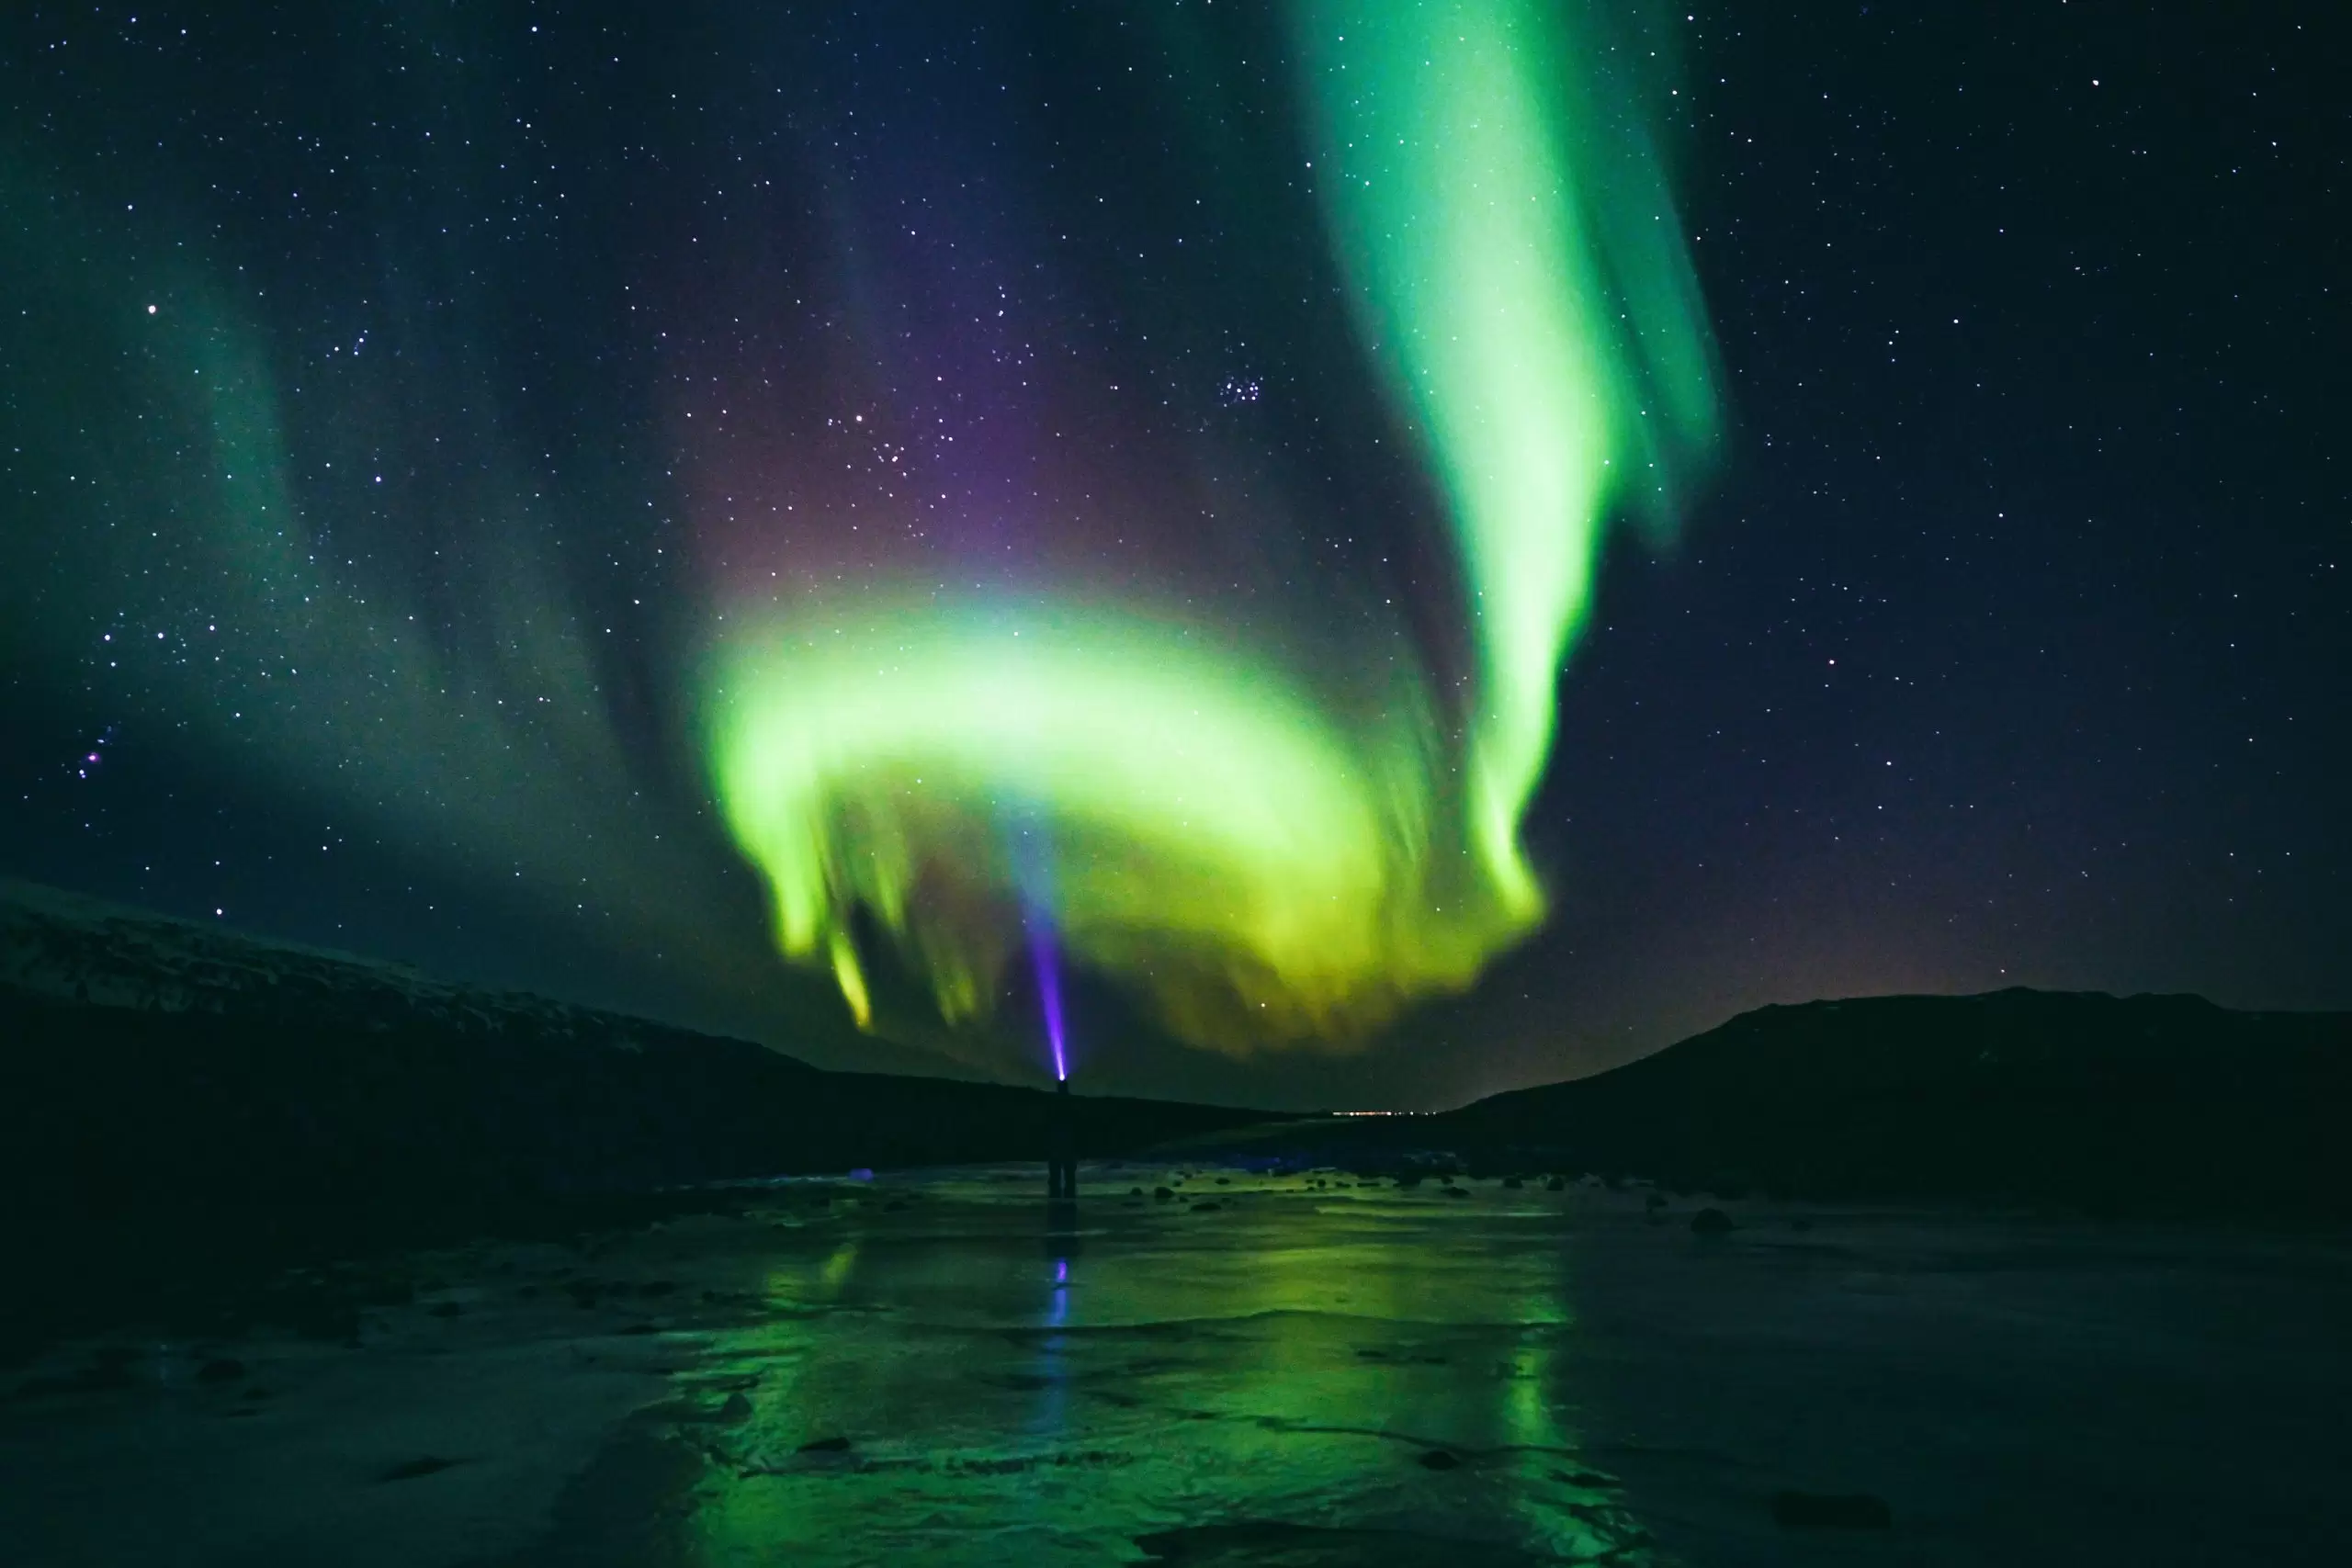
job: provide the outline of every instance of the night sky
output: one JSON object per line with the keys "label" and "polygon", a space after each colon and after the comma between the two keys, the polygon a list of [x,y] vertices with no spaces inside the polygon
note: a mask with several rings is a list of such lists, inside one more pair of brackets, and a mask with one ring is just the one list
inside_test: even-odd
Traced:
{"label": "night sky", "polygon": [[1608,1066],[1768,1001],[2015,986],[2197,992],[2243,1007],[2347,1007],[2347,616],[2346,52],[2328,7],[1437,5],[265,5],[232,6],[10,6],[0,40],[0,872],[228,926],[754,1036],[822,1064],[1041,1077],[1040,987],[1063,989],[1082,1086],[1273,1102],[1427,1105]]}

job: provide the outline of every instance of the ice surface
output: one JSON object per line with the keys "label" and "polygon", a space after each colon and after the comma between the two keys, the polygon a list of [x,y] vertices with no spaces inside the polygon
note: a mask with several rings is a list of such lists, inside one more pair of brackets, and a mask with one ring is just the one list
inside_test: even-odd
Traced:
{"label": "ice surface", "polygon": [[[779,1260],[765,1284],[775,1314],[713,1345],[711,1369],[759,1376],[749,1419],[705,1438],[719,1475],[695,1512],[692,1535],[702,1562],[873,1562],[1101,1563],[1136,1555],[1136,1539],[1206,1525],[1279,1524],[1348,1533],[1354,1551],[1372,1540],[1457,1542],[1578,1559],[1625,1551],[1643,1539],[1607,1478],[1579,1472],[1567,1256],[1545,1205],[1489,1203],[1478,1217],[1434,1212],[1431,1201],[1383,1190],[1326,1192],[1243,1179],[1190,1186],[1216,1209],[1142,1209],[1097,1197],[1057,1245],[1028,1201],[990,1203],[988,1185],[967,1187],[915,1221],[873,1231],[845,1228],[831,1250]],[[829,1438],[848,1438],[846,1451],[806,1451]],[[1310,1550],[1316,1538],[1291,1535],[1285,1551]]]}
{"label": "ice surface", "polygon": [[[1730,1235],[1693,1235],[1685,1201],[1654,1212],[1641,1192],[1367,1184],[1343,1175],[1090,1166],[1076,1214],[1048,1215],[1036,1169],[781,1185],[744,1218],[704,1217],[573,1247],[503,1247],[403,1261],[413,1300],[369,1313],[356,1348],[252,1335],[211,1344],[130,1337],[58,1349],[0,1409],[0,1538],[37,1562],[751,1565],[1166,1562],[1233,1568],[1581,1562],[2017,1563],[2348,1561],[2341,1412],[2352,1389],[2352,1268],[2342,1242],[1729,1203]],[[1786,1489],[1884,1499],[1889,1529],[1792,1530],[1774,1521],[1772,1497]],[[195,1372],[225,1354],[246,1366],[233,1382]]]}

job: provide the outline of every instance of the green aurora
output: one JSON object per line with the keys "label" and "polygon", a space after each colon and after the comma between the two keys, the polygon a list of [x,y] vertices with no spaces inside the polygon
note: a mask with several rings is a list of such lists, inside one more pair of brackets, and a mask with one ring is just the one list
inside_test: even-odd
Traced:
{"label": "green aurora", "polygon": [[[1021,577],[973,583],[966,542],[888,552],[926,520],[842,512],[847,491],[794,490],[862,372],[823,368],[789,394],[745,388],[811,415],[737,447],[695,446],[706,424],[670,388],[711,384],[721,356],[684,330],[695,291],[647,284],[702,236],[652,234],[644,255],[599,273],[557,227],[498,283],[454,242],[514,171],[497,125],[443,114],[471,103],[452,63],[483,40],[421,17],[356,120],[413,130],[362,187],[308,187],[375,215],[353,230],[339,207],[217,220],[171,165],[59,162],[18,126],[0,160],[0,257],[18,284],[18,310],[0,321],[12,472],[28,508],[0,595],[0,651],[107,723],[183,750],[213,776],[314,805],[334,829],[582,935],[610,956],[790,1020],[797,1040],[835,1026],[827,970],[860,1022],[872,1020],[869,911],[957,1024],[986,1019],[1035,914],[1069,959],[1138,995],[1183,1040],[1223,1050],[1355,1041],[1418,998],[1461,989],[1545,915],[1518,829],[1554,743],[1554,682],[1586,615],[1597,551],[1619,511],[1661,520],[1713,434],[1711,354],[1651,128],[1664,103],[1652,55],[1510,0],[1412,6],[1301,0],[1285,35],[1298,120],[1252,144],[1174,118],[1238,181],[1311,181],[1330,271],[1349,293],[1355,372],[1374,386],[1429,485],[1388,518],[1344,518],[1335,494],[1258,479],[1272,426],[1238,424],[1215,456],[1219,535],[1182,506],[1183,449],[1102,423],[1111,438],[1065,458],[1061,511],[1007,523]],[[956,451],[983,447],[1026,382],[973,381]],[[773,483],[777,504],[726,535],[695,498]],[[1422,575],[1388,561],[1391,526],[1427,533],[1448,569]],[[367,235],[333,266],[286,262],[331,222]],[[888,257],[843,252],[839,298],[891,281]],[[737,852],[763,883],[775,942],[741,918]],[[613,233],[648,192],[583,183]],[[1361,532],[1368,553],[1300,563],[1299,540]],[[1191,85],[1221,91],[1216,51],[1181,35]],[[1070,518],[1072,491],[1115,493],[1128,514]],[[1294,221],[1293,209],[1235,197],[1233,226]],[[1102,555],[1112,534],[1149,539],[1134,570]],[[566,311],[529,314],[542,276],[562,280]],[[668,333],[635,333],[636,299],[667,310]],[[128,76],[94,116],[144,103]],[[989,1055],[985,1030],[925,1043]],[[1080,319],[1070,336],[1096,353],[1108,336]],[[813,973],[777,981],[775,947]],[[768,521],[791,498],[807,525]]]}
{"label": "green aurora", "polygon": [[1045,833],[1054,847],[1049,904],[1066,952],[1144,990],[1177,1033],[1213,1048],[1356,1038],[1416,998],[1461,988],[1544,916],[1544,895],[1518,832],[1554,743],[1554,682],[1586,617],[1607,519],[1621,507],[1669,516],[1673,482],[1712,443],[1714,410],[1709,344],[1645,105],[1656,63],[1600,32],[1570,32],[1555,7],[1512,0],[1302,0],[1292,28],[1327,233],[1353,294],[1359,337],[1442,496],[1474,659],[1465,682],[1408,668],[1366,702],[1302,660],[1150,606],[1083,600],[991,609],[877,580],[857,611],[756,617],[720,642],[709,667],[706,725],[713,775],[729,826],[771,884],[776,938],[788,956],[830,964],[861,1021],[869,1010],[853,911],[868,908],[926,972],[949,1019],[983,1014],[1019,938],[1015,831]]}

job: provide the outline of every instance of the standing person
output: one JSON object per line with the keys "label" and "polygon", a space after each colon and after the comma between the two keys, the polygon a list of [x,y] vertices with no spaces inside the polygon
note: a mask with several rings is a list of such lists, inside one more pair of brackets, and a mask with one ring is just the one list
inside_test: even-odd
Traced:
{"label": "standing person", "polygon": [[1056,1099],[1050,1119],[1048,1135],[1048,1196],[1051,1201],[1074,1201],[1077,1196],[1074,1113],[1069,1100],[1067,1078],[1057,1081]]}

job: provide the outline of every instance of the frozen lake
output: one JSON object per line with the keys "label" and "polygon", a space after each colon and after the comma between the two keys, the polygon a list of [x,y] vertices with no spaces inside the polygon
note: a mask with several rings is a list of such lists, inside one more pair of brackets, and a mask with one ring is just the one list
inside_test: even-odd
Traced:
{"label": "frozen lake", "polygon": [[[24,1563],[773,1564],[1518,1564],[1542,1562],[2236,1563],[2351,1562],[2352,1251],[2345,1243],[1734,1202],[1731,1235],[1694,1235],[1688,1201],[1654,1214],[1643,1192],[1379,1182],[1156,1167],[1088,1168],[1075,1223],[1048,1224],[1036,1171],[969,1170],[777,1190],[741,1217],[698,1216],[580,1248],[501,1246],[406,1260],[349,1343],[273,1336],[198,1342],[126,1336],[61,1349],[0,1412],[0,1537]],[[1890,1528],[1805,1529],[1775,1522],[1773,1496],[1786,1490],[1883,1499]]]}

